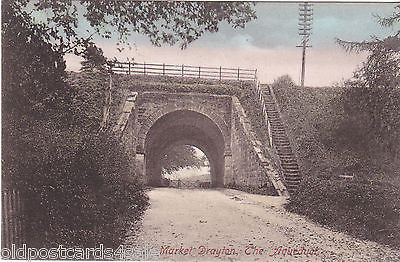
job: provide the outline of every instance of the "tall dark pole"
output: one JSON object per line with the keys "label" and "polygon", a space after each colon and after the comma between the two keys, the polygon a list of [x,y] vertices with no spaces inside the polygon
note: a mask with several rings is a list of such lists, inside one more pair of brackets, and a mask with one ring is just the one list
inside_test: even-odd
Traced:
{"label": "tall dark pole", "polygon": [[306,48],[311,47],[310,45],[307,45],[309,41],[311,32],[311,28],[313,17],[313,13],[312,4],[308,2],[304,2],[299,4],[299,34],[302,38],[301,41],[301,45],[296,46],[298,47],[302,47],[302,59],[301,80],[301,86],[304,87],[305,71],[305,64]]}
{"label": "tall dark pole", "polygon": [[305,69],[305,62],[306,50],[306,46],[307,45],[303,44],[302,51],[302,62],[301,79],[301,87],[304,87]]}

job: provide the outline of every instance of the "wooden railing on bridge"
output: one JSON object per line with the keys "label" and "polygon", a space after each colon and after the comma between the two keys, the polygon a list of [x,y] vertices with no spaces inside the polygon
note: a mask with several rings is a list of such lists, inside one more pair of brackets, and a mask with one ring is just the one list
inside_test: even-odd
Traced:
{"label": "wooden railing on bridge", "polygon": [[206,67],[186,65],[157,64],[151,63],[118,62],[111,62],[111,69],[113,73],[124,74],[134,74],[151,75],[174,76],[182,77],[203,78],[219,80],[257,81],[257,69],[226,68],[224,67]]}

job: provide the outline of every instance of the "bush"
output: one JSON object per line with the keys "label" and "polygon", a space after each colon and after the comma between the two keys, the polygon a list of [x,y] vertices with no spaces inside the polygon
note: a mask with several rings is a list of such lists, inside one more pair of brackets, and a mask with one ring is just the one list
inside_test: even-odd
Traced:
{"label": "bush", "polygon": [[296,85],[292,78],[288,75],[283,75],[274,80],[273,85],[277,87],[281,87],[286,88],[295,87]]}
{"label": "bush", "polygon": [[[5,159],[10,169],[14,171],[11,178],[17,188],[22,192],[25,209],[26,229],[29,244],[33,246],[56,246],[60,244],[67,246],[93,247],[97,244],[102,243],[106,246],[116,247],[124,237],[124,232],[129,229],[131,223],[137,221],[147,206],[147,198],[140,184],[131,169],[128,158],[118,140],[114,139],[112,135],[107,133],[93,134],[86,134],[77,128],[55,130],[50,124],[38,123],[29,130],[29,136],[22,137],[12,150],[6,150]],[[13,162],[7,160],[13,157],[17,160]]]}
{"label": "bush", "polygon": [[292,195],[286,206],[287,210],[306,216],[314,221],[340,231],[346,232],[354,236],[379,242],[379,243],[400,247],[400,188],[387,183],[370,180],[354,181],[350,182],[344,181],[332,180],[316,177],[305,177],[297,192]]}

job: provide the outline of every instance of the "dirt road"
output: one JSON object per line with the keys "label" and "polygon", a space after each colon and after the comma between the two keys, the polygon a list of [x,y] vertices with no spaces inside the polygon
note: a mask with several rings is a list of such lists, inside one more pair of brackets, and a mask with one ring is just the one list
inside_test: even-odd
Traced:
{"label": "dirt road", "polygon": [[144,258],[148,260],[191,261],[212,261],[216,260],[233,261],[383,261],[400,261],[400,252],[377,244],[373,242],[357,240],[342,233],[334,232],[313,223],[303,217],[285,211],[282,206],[286,198],[254,195],[230,189],[208,190],[187,190],[167,188],[156,188],[149,192],[150,201],[151,205],[145,214],[139,234],[136,238],[132,236],[127,238],[126,245],[131,245],[148,250]]}

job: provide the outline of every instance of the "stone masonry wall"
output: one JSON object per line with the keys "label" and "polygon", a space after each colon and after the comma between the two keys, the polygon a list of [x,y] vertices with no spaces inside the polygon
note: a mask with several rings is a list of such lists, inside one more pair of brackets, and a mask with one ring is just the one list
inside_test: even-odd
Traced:
{"label": "stone masonry wall", "polygon": [[137,125],[137,111],[136,102],[138,93],[134,92],[130,92],[127,96],[125,102],[123,103],[121,113],[118,119],[116,124],[113,128],[113,132],[120,138],[125,150],[130,159],[132,173],[134,173],[140,177],[140,173],[137,172],[136,159],[136,136],[133,135],[135,132]]}

